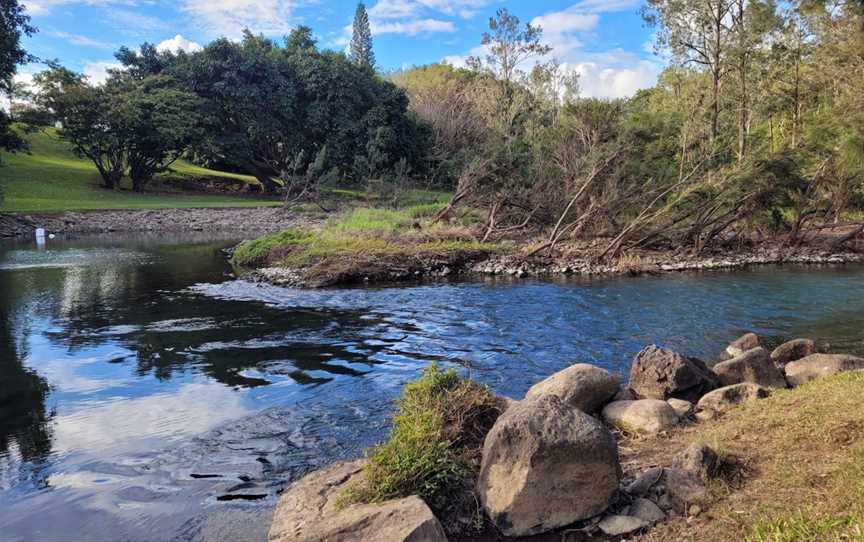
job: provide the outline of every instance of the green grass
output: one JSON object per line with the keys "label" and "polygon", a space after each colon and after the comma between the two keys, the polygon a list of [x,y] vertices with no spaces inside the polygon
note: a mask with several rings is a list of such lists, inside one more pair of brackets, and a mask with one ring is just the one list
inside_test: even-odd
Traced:
{"label": "green grass", "polygon": [[[74,155],[67,143],[59,139],[55,131],[51,129],[26,135],[31,147],[30,153],[0,153],[0,185],[5,195],[0,211],[11,212],[54,212],[71,210],[125,209],[193,208],[200,207],[254,207],[279,205],[279,202],[218,195],[194,195],[178,192],[165,181],[153,188],[154,192],[135,193],[128,189],[110,191],[101,188],[98,173],[92,163]],[[255,183],[252,177],[210,170],[179,161],[172,168],[180,177],[228,177]]]}
{"label": "green grass", "polygon": [[501,411],[500,400],[485,387],[459,377],[453,368],[442,372],[434,363],[425,369],[421,378],[405,386],[397,404],[397,411],[388,440],[367,451],[369,460],[360,481],[348,487],[340,497],[341,504],[382,502],[391,499],[417,494],[435,509],[447,507],[449,498],[459,492],[464,480],[472,474],[474,467],[466,459],[465,450],[476,450]]}

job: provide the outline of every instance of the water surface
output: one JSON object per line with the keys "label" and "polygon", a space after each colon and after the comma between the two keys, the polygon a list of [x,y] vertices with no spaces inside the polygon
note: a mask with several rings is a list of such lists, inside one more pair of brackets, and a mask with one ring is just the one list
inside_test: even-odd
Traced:
{"label": "water surface", "polygon": [[624,376],[634,353],[650,342],[709,358],[743,331],[754,330],[773,343],[801,335],[828,341],[835,350],[864,354],[864,266],[760,268],[756,270],[581,281],[491,281],[309,291],[263,286],[234,279],[221,251],[233,240],[201,236],[92,237],[51,241],[43,250],[28,242],[0,244],[0,540],[264,540],[278,489],[314,467],[355,455],[385,434],[391,405],[401,386],[432,361],[454,367],[507,395],[519,399],[531,384],[575,361],[592,362]]}

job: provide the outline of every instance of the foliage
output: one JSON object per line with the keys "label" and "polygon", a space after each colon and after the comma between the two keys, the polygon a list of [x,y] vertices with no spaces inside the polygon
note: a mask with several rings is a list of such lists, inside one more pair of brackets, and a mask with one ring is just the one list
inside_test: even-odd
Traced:
{"label": "foliage", "polygon": [[[30,23],[30,18],[25,12],[24,6],[16,0],[0,0],[0,94],[11,93],[17,66],[33,59],[21,46],[21,36],[31,36],[37,31]],[[25,142],[11,129],[12,121],[4,111],[0,110],[0,150],[13,151],[19,151],[26,148]]]}
{"label": "foliage", "polygon": [[498,400],[487,388],[460,378],[454,369],[442,370],[433,364],[425,368],[421,378],[405,386],[397,404],[397,411],[388,440],[369,450],[369,461],[359,482],[349,487],[341,497],[342,505],[358,502],[371,503],[417,494],[435,509],[445,508],[449,497],[461,487],[463,480],[470,476],[472,467],[466,460],[465,450],[477,450],[500,411]]}
{"label": "foliage", "polygon": [[364,4],[361,1],[357,6],[354,18],[352,30],[352,38],[349,47],[351,60],[359,66],[371,69],[375,68],[375,58],[373,48],[372,36],[367,12]]}

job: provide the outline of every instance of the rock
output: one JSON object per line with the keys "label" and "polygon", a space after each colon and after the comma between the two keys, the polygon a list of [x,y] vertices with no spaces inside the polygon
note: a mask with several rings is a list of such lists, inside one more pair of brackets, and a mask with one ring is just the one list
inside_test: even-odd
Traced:
{"label": "rock", "polygon": [[660,507],[651,500],[643,498],[636,498],[629,508],[628,515],[639,518],[650,525],[652,525],[666,520],[666,515]]}
{"label": "rock", "polygon": [[672,467],[688,474],[704,483],[706,483],[717,476],[721,467],[721,460],[715,451],[706,445],[697,443],[693,443],[687,448],[673,459]]}
{"label": "rock", "polygon": [[631,400],[635,400],[636,398],[632,391],[626,387],[620,389],[612,399],[614,401]]}
{"label": "rock", "polygon": [[622,473],[615,438],[598,420],[568,405],[556,396],[548,395],[519,402],[501,415],[485,439],[477,487],[480,498],[489,517],[506,536],[524,536],[540,533],[597,515],[607,509],[617,492]]}
{"label": "rock", "polygon": [[674,398],[672,398],[666,401],[673,409],[676,413],[678,415],[679,419],[683,419],[689,416],[693,413],[694,406],[691,402]]}
{"label": "rock", "polygon": [[641,474],[625,488],[625,492],[633,496],[639,496],[644,495],[650,491],[654,486],[660,482],[663,475],[663,467],[654,467],[647,470]]}
{"label": "rock", "polygon": [[771,360],[775,363],[782,366],[790,362],[795,361],[813,354],[817,353],[816,346],[813,340],[800,338],[783,343],[775,349],[774,349],[770,355]]}
{"label": "rock", "polygon": [[719,377],[721,385],[726,386],[746,382],[751,382],[770,389],[787,388],[787,382],[782,373],[771,360],[767,351],[763,348],[758,347],[747,351],[740,355],[729,360],[716,364],[712,369]]}
{"label": "rock", "polygon": [[650,523],[640,518],[632,516],[616,515],[610,515],[603,518],[598,525],[599,529],[605,534],[609,536],[619,536],[626,535],[645,528],[649,527]]}
{"label": "rock", "polygon": [[755,333],[747,333],[728,345],[724,351],[719,356],[720,361],[725,361],[741,355],[742,354],[747,351],[760,346],[760,341],[758,337]]}
{"label": "rock", "polygon": [[615,401],[605,406],[602,412],[603,419],[609,424],[623,431],[632,433],[655,434],[669,429],[678,424],[679,419],[675,411],[667,402],[655,399],[644,399],[632,401]]}
{"label": "rock", "polygon": [[789,363],[785,366],[787,380],[791,386],[798,386],[823,376],[851,370],[864,369],[864,359],[849,355],[841,354],[814,354]]}
{"label": "rock", "polygon": [[338,463],[308,475],[293,485],[279,500],[268,536],[269,542],[317,542],[334,541],[345,542],[358,540],[382,542],[398,541],[403,542],[446,542],[446,536],[440,524],[426,504],[416,496],[369,505],[352,505],[338,510],[336,504],[337,497],[350,481],[361,475],[365,460]]}
{"label": "rock", "polygon": [[700,360],[652,345],[645,348],[636,355],[631,368],[629,388],[639,397],[665,400],[671,398],[677,398],[695,402],[703,395],[718,386],[718,378]]}
{"label": "rock", "polygon": [[712,411],[716,413],[721,413],[736,405],[758,399],[768,397],[769,391],[761,386],[751,383],[741,383],[717,389],[705,395],[699,402],[697,407],[702,410]]}
{"label": "rock", "polygon": [[556,373],[531,387],[526,394],[526,399],[536,398],[545,395],[555,395],[571,406],[587,413],[594,413],[598,411],[614,397],[619,389],[618,380],[606,370],[589,364],[578,363]]}
{"label": "rock", "polygon": [[706,487],[695,478],[680,470],[666,468],[664,471],[663,481],[666,492],[672,504],[674,509],[682,513],[686,512],[690,505],[705,503],[709,497],[709,493]]}

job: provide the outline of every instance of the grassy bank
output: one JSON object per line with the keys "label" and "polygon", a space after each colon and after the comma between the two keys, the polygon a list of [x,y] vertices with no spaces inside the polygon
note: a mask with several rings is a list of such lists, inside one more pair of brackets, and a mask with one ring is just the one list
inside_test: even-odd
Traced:
{"label": "grassy bank", "polygon": [[245,242],[237,247],[232,260],[234,264],[245,267],[274,266],[301,270],[309,285],[324,285],[369,279],[384,280],[428,273],[461,266],[494,253],[504,253],[509,249],[501,244],[477,242],[474,224],[475,219],[467,215],[462,223],[437,224],[431,219],[444,203],[419,204],[397,210],[361,207],[352,209],[332,219],[321,229],[294,228]]}
{"label": "grassy bank", "polygon": [[202,168],[182,161],[174,164],[170,171],[155,179],[148,192],[136,193],[128,189],[128,181],[124,181],[124,188],[112,191],[101,189],[98,172],[91,162],[75,156],[66,142],[59,139],[55,131],[50,129],[26,135],[31,153],[0,153],[0,186],[5,196],[0,211],[13,212],[48,212],[72,210],[188,208],[201,207],[245,207],[279,205],[279,202],[222,195],[197,195],[180,191],[176,181],[199,179],[217,179],[222,178],[249,183],[258,183],[252,177]]}
{"label": "grassy bank", "polygon": [[679,519],[657,528],[643,537],[645,541],[668,541],[695,540],[713,542],[744,540],[751,542],[832,542],[864,540],[864,411],[860,399],[864,391],[864,370],[830,376],[795,389],[778,391],[767,398],[729,411],[722,419],[685,428],[659,443],[654,439],[624,445],[630,454],[651,450],[655,457],[643,457],[640,461],[659,462],[690,442],[703,442],[740,461],[743,466],[740,487],[717,487],[718,500],[697,518]]}

